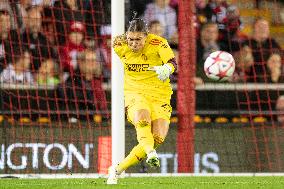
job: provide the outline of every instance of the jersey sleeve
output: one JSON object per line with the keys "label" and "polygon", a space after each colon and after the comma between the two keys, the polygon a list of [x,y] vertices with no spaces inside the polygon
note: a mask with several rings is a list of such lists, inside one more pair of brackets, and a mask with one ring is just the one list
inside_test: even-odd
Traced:
{"label": "jersey sleeve", "polygon": [[116,36],[113,41],[113,46],[115,53],[120,57],[118,58],[122,58],[124,56],[126,47],[127,47],[125,36],[125,34],[121,34],[123,35]]}
{"label": "jersey sleeve", "polygon": [[173,52],[168,43],[167,40],[163,39],[158,48],[158,53],[160,56],[164,64],[167,63],[167,62],[175,57]]}
{"label": "jersey sleeve", "polygon": [[118,58],[122,58],[124,56],[125,52],[125,46],[127,45],[124,44],[122,45],[116,45],[114,48],[115,53],[120,57]]}

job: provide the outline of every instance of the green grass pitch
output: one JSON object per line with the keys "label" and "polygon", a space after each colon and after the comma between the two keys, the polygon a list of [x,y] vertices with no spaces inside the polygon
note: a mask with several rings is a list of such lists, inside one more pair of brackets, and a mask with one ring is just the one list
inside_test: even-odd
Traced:
{"label": "green grass pitch", "polygon": [[118,185],[105,185],[105,179],[37,179],[0,179],[0,189],[103,189],[108,188],[129,189],[133,188],[138,189],[202,189],[262,189],[284,189],[284,177],[266,177],[227,177],[221,176],[223,177],[153,177],[125,178],[121,178]]}

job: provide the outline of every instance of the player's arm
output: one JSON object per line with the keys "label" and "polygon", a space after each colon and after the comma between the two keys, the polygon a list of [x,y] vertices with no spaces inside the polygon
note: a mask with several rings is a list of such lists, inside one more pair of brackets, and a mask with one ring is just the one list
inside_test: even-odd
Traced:
{"label": "player's arm", "polygon": [[158,76],[159,79],[163,81],[167,80],[172,73],[177,69],[177,65],[175,57],[173,52],[166,40],[164,40],[159,46],[158,53],[161,58],[163,63],[165,63],[161,66],[156,66],[149,68],[151,70],[156,72]]}
{"label": "player's arm", "polygon": [[165,66],[165,64],[166,64],[171,67],[171,73],[173,73],[177,68],[177,64],[175,58],[175,56],[172,49],[170,47],[167,41],[165,40],[164,39],[160,45],[159,44],[159,48],[158,52]]}
{"label": "player's arm", "polygon": [[112,46],[114,49],[114,50],[119,57],[121,57],[122,56],[125,45],[127,45],[126,36],[127,35],[123,34],[115,37],[114,38]]}
{"label": "player's arm", "polygon": [[171,59],[166,63],[171,67],[171,74],[177,70],[177,67],[176,58],[173,58]]}
{"label": "player's arm", "polygon": [[115,48],[125,45],[123,44],[127,44],[126,37],[126,36],[127,35],[124,34],[114,37],[113,44],[113,48]]}

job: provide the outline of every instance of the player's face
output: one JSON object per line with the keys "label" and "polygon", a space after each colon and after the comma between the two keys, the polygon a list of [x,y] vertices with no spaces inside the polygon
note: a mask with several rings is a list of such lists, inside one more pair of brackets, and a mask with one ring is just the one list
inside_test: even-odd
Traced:
{"label": "player's face", "polygon": [[147,35],[145,33],[141,32],[128,32],[127,35],[127,42],[130,49],[134,52],[138,52],[143,49],[144,45],[145,45],[146,37]]}

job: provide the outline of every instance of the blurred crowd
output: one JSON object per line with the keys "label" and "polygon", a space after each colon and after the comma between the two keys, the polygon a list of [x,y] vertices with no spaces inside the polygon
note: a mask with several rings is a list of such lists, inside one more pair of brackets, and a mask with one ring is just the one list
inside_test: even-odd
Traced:
{"label": "blurred crowd", "polygon": [[56,98],[61,99],[62,103],[66,103],[65,107],[70,110],[87,109],[94,111],[107,111],[107,105],[106,94],[102,87],[103,82],[109,80],[110,76],[111,45],[110,14],[110,1],[102,1],[92,0],[88,1],[74,0],[0,0],[0,35],[1,39],[0,48],[0,82],[6,84],[20,84],[36,86],[53,86],[56,90]]}
{"label": "blurred crowd", "polygon": [[[0,50],[0,83],[10,83],[48,86],[54,86],[58,89],[57,96],[63,99],[69,98],[70,106],[87,106],[93,109],[107,110],[106,96],[102,86],[103,82],[110,82],[111,64],[111,31],[110,22],[111,0],[0,0],[0,35],[1,39]],[[281,46],[270,34],[270,21],[263,17],[256,17],[251,25],[252,31],[249,35],[242,31],[243,21],[238,6],[225,0],[195,0],[196,11],[195,15],[196,41],[196,76],[195,81],[197,85],[212,81],[208,80],[203,71],[203,64],[207,56],[212,52],[218,50],[228,51],[235,57],[236,65],[236,70],[229,82],[253,82],[276,83],[283,82],[283,58]],[[132,19],[132,11],[137,11],[139,16],[147,22],[150,32],[165,37],[169,42],[178,59],[178,0],[126,0],[126,22]]]}
{"label": "blurred crowd", "polygon": [[[110,79],[111,60],[110,37],[111,33],[110,22],[110,1],[94,0],[89,1],[75,0],[1,0],[0,5],[0,20],[1,26],[0,31],[1,35],[0,68],[2,82],[14,82],[13,79],[24,83],[35,82],[39,84],[52,84],[56,85],[66,81],[79,68],[77,59],[78,55],[86,50],[95,51],[96,61],[101,73],[96,72],[96,77],[102,76],[104,82]],[[250,35],[242,32],[242,18],[238,7],[223,0],[195,0],[196,12],[195,17],[196,39],[196,65],[197,69],[196,76],[196,84],[211,82],[205,75],[203,69],[203,64],[207,56],[212,52],[218,50],[227,51],[234,55],[236,62],[236,72],[229,82],[270,82],[275,83],[283,81],[282,66],[282,50],[280,45],[270,34],[270,22],[263,17],[255,17],[251,27],[252,31]],[[169,42],[178,57],[178,0],[128,0],[127,6],[126,20],[130,21],[133,9],[147,22],[150,32],[165,37]],[[17,74],[8,78],[7,73],[17,70],[23,66],[23,56],[30,56],[30,63],[26,62],[26,68],[21,70],[25,73],[21,77]]]}
{"label": "blurred crowd", "polygon": [[[253,23],[251,23],[252,33],[248,34],[242,31],[243,24],[242,18],[238,6],[225,0],[195,0],[196,13],[195,16],[196,40],[196,76],[195,80],[196,84],[201,84],[205,82],[213,82],[204,75],[203,63],[210,53],[219,50],[230,52],[235,57],[236,63],[236,72],[229,82],[279,83],[283,81],[282,50],[280,44],[270,35],[270,21],[263,17],[255,17]],[[178,43],[177,24],[177,18],[178,0],[140,0],[131,2],[132,9],[137,9],[140,14],[148,23],[151,32],[163,36],[167,38],[172,47],[176,48]]]}
{"label": "blurred crowd", "polygon": [[[256,10],[251,17],[243,18],[237,3],[239,1],[213,0],[195,0],[195,17],[194,17],[196,33],[196,76],[194,80],[196,85],[202,85],[209,82],[214,82],[205,75],[204,68],[204,63],[209,54],[219,50],[229,52],[235,57],[236,69],[232,77],[226,82],[233,83],[284,83],[283,66],[283,51],[279,42],[275,39],[271,33],[271,25],[274,24],[271,18],[260,12],[262,0],[250,1],[256,5],[251,9],[259,10],[258,15]],[[177,57],[179,52],[178,45],[178,0],[132,0],[130,3],[130,10],[137,10],[141,17],[143,17],[148,24],[150,32],[165,37],[169,42]],[[255,91],[247,92],[245,96],[239,95],[237,98],[238,108],[242,110],[271,111],[275,110],[280,111],[284,110],[282,106],[283,102],[282,91],[276,89],[273,91]],[[278,10],[283,12],[283,2],[278,1],[274,1],[274,6],[279,6]],[[244,23],[251,29],[251,32],[244,31]],[[129,19],[131,19],[131,12],[129,12]],[[268,115],[269,119],[274,116]],[[279,115],[279,122],[281,119],[281,115]],[[268,14],[277,14],[271,12]],[[223,102],[215,102],[217,104]],[[243,19],[250,19],[249,21]]]}

